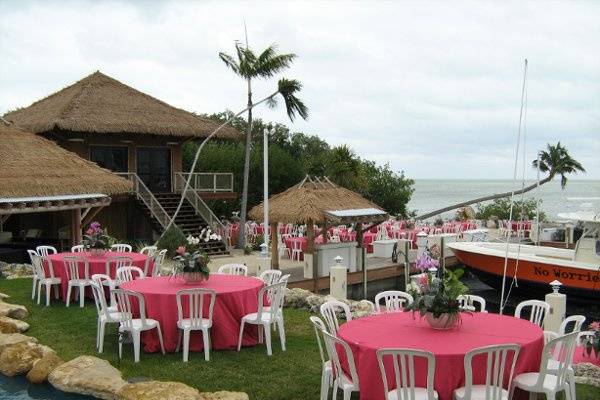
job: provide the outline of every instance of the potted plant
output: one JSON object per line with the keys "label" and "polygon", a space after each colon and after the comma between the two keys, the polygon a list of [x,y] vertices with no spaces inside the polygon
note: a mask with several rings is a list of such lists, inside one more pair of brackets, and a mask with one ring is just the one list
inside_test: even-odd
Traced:
{"label": "potted plant", "polygon": [[594,334],[593,336],[589,336],[585,338],[583,344],[587,355],[590,356],[593,351],[596,358],[600,358],[600,321],[595,321],[590,324],[589,328]]}
{"label": "potted plant", "polygon": [[92,256],[102,256],[110,247],[111,238],[105,231],[101,226],[100,222],[92,222],[89,226],[85,233],[84,238],[82,242],[87,249],[88,249]]}
{"label": "potted plant", "polygon": [[175,268],[175,275],[181,276],[187,284],[192,284],[199,283],[205,280],[208,280],[210,275],[210,270],[208,266],[210,259],[207,253],[200,250],[198,246],[201,239],[190,236],[187,238],[188,246],[179,246],[176,252],[178,255],[174,257],[174,260],[178,261],[174,268]]}
{"label": "potted plant", "polygon": [[414,302],[406,308],[414,313],[419,312],[420,316],[425,318],[431,327],[435,329],[451,329],[457,326],[460,322],[461,314],[457,297],[466,294],[468,289],[459,279],[463,273],[462,269],[454,272],[446,270],[441,277],[436,276],[437,268],[433,267],[428,272],[423,274],[420,279],[409,288],[409,293],[413,296]]}

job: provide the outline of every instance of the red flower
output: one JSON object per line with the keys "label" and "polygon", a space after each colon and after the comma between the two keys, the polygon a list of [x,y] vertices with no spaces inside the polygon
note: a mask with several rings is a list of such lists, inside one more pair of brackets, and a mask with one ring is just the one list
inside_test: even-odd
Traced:
{"label": "red flower", "polygon": [[176,251],[178,254],[182,256],[185,255],[186,252],[186,248],[183,246],[179,246]]}

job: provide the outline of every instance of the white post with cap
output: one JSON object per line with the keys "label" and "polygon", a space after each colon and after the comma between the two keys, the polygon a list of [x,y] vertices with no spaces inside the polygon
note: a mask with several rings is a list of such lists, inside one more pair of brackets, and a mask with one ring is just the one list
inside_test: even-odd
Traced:
{"label": "white post with cap", "polygon": [[422,231],[416,234],[417,238],[416,242],[417,246],[417,257],[421,256],[426,250],[427,249],[428,241],[428,234]]}
{"label": "white post with cap", "polygon": [[347,298],[347,267],[342,265],[343,258],[339,255],[334,259],[336,264],[330,268],[330,295],[341,301],[346,300]]}
{"label": "white post with cap", "polygon": [[550,282],[553,291],[545,296],[545,301],[551,306],[549,314],[545,316],[544,325],[544,329],[549,331],[558,332],[561,324],[565,318],[566,308],[566,301],[567,295],[558,292],[562,284],[557,280]]}
{"label": "white post with cap", "polygon": [[261,249],[261,253],[258,259],[258,265],[257,276],[260,276],[261,273],[269,269],[271,269],[271,257],[268,251],[268,246],[265,242],[260,245]]}

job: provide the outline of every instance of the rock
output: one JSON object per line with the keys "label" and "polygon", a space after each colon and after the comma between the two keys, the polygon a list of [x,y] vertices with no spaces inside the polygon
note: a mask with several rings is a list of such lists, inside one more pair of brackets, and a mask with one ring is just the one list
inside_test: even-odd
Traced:
{"label": "rock", "polygon": [[13,376],[26,373],[32,368],[34,362],[41,358],[43,354],[41,347],[35,343],[31,342],[20,342],[4,349],[0,355],[0,372],[7,376]]}
{"label": "rock", "polygon": [[30,277],[32,276],[32,272],[33,270],[31,264],[18,264],[14,263],[8,264],[9,263],[0,262],[0,271],[2,275],[7,279],[12,279]]}
{"label": "rock", "polygon": [[307,290],[299,288],[295,288],[291,289],[286,289],[284,297],[284,306],[288,307],[301,308],[306,308],[307,304],[306,299],[311,295],[313,295],[313,293]]}
{"label": "rock", "polygon": [[5,349],[9,347],[18,343],[24,342],[28,342],[37,343],[37,339],[35,338],[18,333],[14,333],[8,334],[0,333],[0,356]]}
{"label": "rock", "polygon": [[211,393],[207,392],[200,393],[199,399],[204,400],[249,400],[249,397],[246,393],[240,392],[219,391]]}
{"label": "rock", "polygon": [[359,318],[373,314],[375,310],[373,303],[367,300],[360,300],[352,303],[351,307],[352,313],[354,318]]}
{"label": "rock", "polygon": [[595,365],[591,363],[580,363],[574,365],[575,379],[576,383],[579,383],[591,385],[598,387],[600,387],[600,367]]}
{"label": "rock", "polygon": [[136,383],[127,384],[117,393],[116,400],[186,400],[201,399],[198,390],[179,382],[144,381]]}
{"label": "rock", "polygon": [[48,376],[48,380],[52,386],[62,391],[94,396],[103,399],[112,400],[116,398],[116,394],[127,384],[122,378],[121,372],[115,368],[111,366],[109,362],[95,357],[83,355],[76,358],[56,367]]}
{"label": "rock", "polygon": [[5,316],[1,316],[0,319],[0,333],[18,333],[27,331],[29,328],[29,324],[23,321]]}
{"label": "rock", "polygon": [[34,362],[32,367],[28,373],[26,377],[29,382],[37,384],[43,383],[47,378],[50,372],[60,365],[64,363],[64,362],[55,352],[51,351],[46,353],[39,359]]}
{"label": "rock", "polygon": [[5,293],[0,293],[0,300],[4,300],[5,299],[10,298],[10,295],[4,294]]}
{"label": "rock", "polygon": [[29,314],[26,306],[7,303],[0,301],[0,316],[7,316],[11,318],[19,319],[23,319],[27,318]]}

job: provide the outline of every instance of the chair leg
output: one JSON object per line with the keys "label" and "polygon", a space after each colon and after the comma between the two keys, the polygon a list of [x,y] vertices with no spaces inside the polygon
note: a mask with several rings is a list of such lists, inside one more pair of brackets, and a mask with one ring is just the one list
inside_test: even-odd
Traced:
{"label": "chair leg", "polygon": [[42,283],[43,282],[39,281],[37,283],[37,303],[39,306],[40,302],[41,294],[41,289]]}
{"label": "chair leg", "polygon": [[98,348],[98,352],[101,353],[103,352],[103,347],[105,332],[105,321],[101,321],[100,324],[99,337]]}
{"label": "chair leg", "polygon": [[574,377],[574,371],[572,374],[570,371],[568,380],[570,395],[570,399],[566,399],[569,400],[576,400],[576,385]]}
{"label": "chair leg", "polygon": [[552,391],[549,391],[545,393],[546,395],[546,400],[555,400],[556,394],[556,393]]}
{"label": "chair leg", "polygon": [[322,370],[321,381],[321,383],[320,400],[327,400],[328,396],[329,386],[329,377],[324,367]]}
{"label": "chair leg", "polygon": [[188,362],[189,350],[190,334],[190,330],[186,329],[187,330],[183,330],[183,362]]}
{"label": "chair leg", "polygon": [[[121,339],[121,335],[119,335],[118,346],[118,353],[119,359],[122,359],[122,346],[123,344]],[[122,333],[121,329],[120,331],[119,329],[119,333]]]}
{"label": "chair leg", "polygon": [[67,293],[67,301],[66,305],[68,308],[70,304],[71,294],[72,287],[70,283],[68,286]]}
{"label": "chair leg", "polygon": [[332,396],[332,400],[337,400],[338,386],[338,382],[336,378],[334,381],[334,384]]}
{"label": "chair leg", "polygon": [[37,279],[34,277],[33,276],[32,283],[32,291],[31,298],[32,300],[35,299],[37,283]]}
{"label": "chair leg", "polygon": [[244,330],[245,322],[243,319],[240,326],[240,329],[238,343],[238,349],[237,347],[238,353],[241,349],[243,332]]}
{"label": "chair leg", "polygon": [[51,285],[47,284],[45,285],[46,297],[46,306],[49,306],[50,304],[50,295]]}
{"label": "chair leg", "polygon": [[352,391],[348,389],[349,390],[343,390],[343,399],[345,400],[349,400],[351,399],[351,395]]}
{"label": "chair leg", "polygon": [[278,327],[280,340],[282,349],[282,351],[286,351],[286,340],[284,324],[283,318],[279,319],[278,319],[277,323]]}
{"label": "chair leg", "polygon": [[268,356],[272,356],[271,334],[270,326],[265,324],[264,328],[265,339],[267,348],[267,352]]}
{"label": "chair leg", "polygon": [[529,400],[536,400],[537,398],[537,393],[533,392],[530,392],[529,395]]}
{"label": "chair leg", "polygon": [[140,359],[140,331],[136,329],[135,329],[131,331],[133,341],[134,349],[134,363],[138,363]]}
{"label": "chair leg", "polygon": [[203,340],[205,361],[209,361],[210,355],[209,331],[207,328],[206,330],[202,330]]}
{"label": "chair leg", "polygon": [[84,303],[85,287],[81,286],[78,287],[79,295],[80,308],[82,308],[84,307]]}
{"label": "chair leg", "polygon": [[157,323],[157,327],[156,328],[158,332],[158,334],[161,350],[162,354],[165,354],[164,344],[161,330],[160,323]]}

